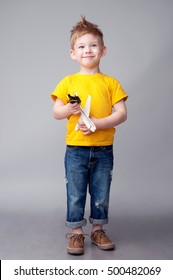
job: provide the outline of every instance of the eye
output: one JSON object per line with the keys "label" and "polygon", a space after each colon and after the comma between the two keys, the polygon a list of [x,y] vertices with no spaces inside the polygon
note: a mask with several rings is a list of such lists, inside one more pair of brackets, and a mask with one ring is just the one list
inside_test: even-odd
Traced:
{"label": "eye", "polygon": [[92,47],[97,47],[97,45],[98,44],[94,43],[93,42]]}
{"label": "eye", "polygon": [[77,48],[79,49],[83,49],[84,47],[85,46],[81,45]]}

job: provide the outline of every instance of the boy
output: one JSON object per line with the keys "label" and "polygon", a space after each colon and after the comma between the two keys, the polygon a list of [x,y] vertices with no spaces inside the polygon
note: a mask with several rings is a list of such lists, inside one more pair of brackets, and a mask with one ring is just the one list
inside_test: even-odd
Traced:
{"label": "boy", "polygon": [[[83,228],[86,224],[86,220],[84,214],[87,190],[87,186],[89,186],[90,202],[91,207],[89,220],[92,225],[91,241],[101,249],[106,250],[114,249],[115,245],[106,234],[103,229],[103,225],[108,223],[108,213],[110,186],[112,178],[113,162],[113,144],[115,131],[114,127],[125,121],[127,117],[127,113],[125,101],[128,97],[117,80],[100,72],[99,64],[101,59],[106,53],[106,48],[104,44],[102,32],[97,25],[89,22],[82,16],[81,20],[72,28],[70,41],[71,45],[70,55],[72,59],[78,62],[80,69],[78,73],[65,77],[57,86],[51,95],[54,101],[53,114],[55,118],[59,120],[67,118],[68,120],[67,125],[65,163],[67,198],[67,209],[66,226],[72,229],[72,233],[67,248],[67,252],[71,254],[84,254],[84,235]],[[89,125],[86,120],[86,116],[82,119],[83,111],[89,102]]]}

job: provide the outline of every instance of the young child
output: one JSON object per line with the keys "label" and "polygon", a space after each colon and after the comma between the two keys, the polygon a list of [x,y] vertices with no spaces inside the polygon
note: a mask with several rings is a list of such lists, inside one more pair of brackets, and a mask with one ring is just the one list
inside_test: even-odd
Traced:
{"label": "young child", "polygon": [[[71,49],[70,54],[72,59],[77,61],[79,65],[79,72],[68,76],[61,80],[51,95],[54,101],[53,114],[56,119],[59,120],[67,118],[66,150],[65,157],[65,166],[67,197],[67,209],[66,226],[72,229],[72,231],[66,251],[70,254],[84,254],[84,236],[83,227],[87,222],[84,216],[87,191],[87,187],[89,188],[90,200],[90,215],[89,220],[92,225],[91,238],[92,243],[96,245],[103,250],[107,250],[114,249],[115,245],[106,234],[102,226],[108,223],[108,214],[110,187],[112,178],[113,162],[113,146],[115,130],[114,127],[124,122],[127,117],[127,112],[125,102],[128,96],[124,91],[119,83],[116,79],[101,72],[99,66],[101,58],[106,55],[106,48],[104,44],[102,32],[97,25],[87,21],[85,17],[81,17],[81,20],[72,28],[70,37]],[[88,113],[89,109],[89,125],[86,120],[86,116],[82,118],[83,113],[81,108]]]}

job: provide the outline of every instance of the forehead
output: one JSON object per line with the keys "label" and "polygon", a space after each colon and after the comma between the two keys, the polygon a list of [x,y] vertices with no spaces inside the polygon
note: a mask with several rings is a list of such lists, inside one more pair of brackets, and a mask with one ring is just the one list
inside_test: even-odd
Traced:
{"label": "forehead", "polygon": [[88,33],[83,35],[82,35],[76,38],[75,45],[81,44],[84,43],[96,42],[98,43],[100,42],[99,38],[100,39],[98,36],[90,33]]}

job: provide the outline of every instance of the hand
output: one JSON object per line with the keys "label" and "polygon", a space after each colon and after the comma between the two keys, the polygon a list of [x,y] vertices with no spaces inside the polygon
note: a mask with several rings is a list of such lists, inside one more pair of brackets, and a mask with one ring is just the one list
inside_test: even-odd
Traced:
{"label": "hand", "polygon": [[71,114],[69,115],[73,115],[74,113],[74,115],[82,113],[81,112],[79,103],[76,102],[72,104],[70,103],[67,104],[69,113]]}
{"label": "hand", "polygon": [[92,132],[92,131],[88,129],[84,122],[80,120],[78,123],[78,127],[80,131],[81,130],[84,136],[85,135],[89,135],[94,132]]}

